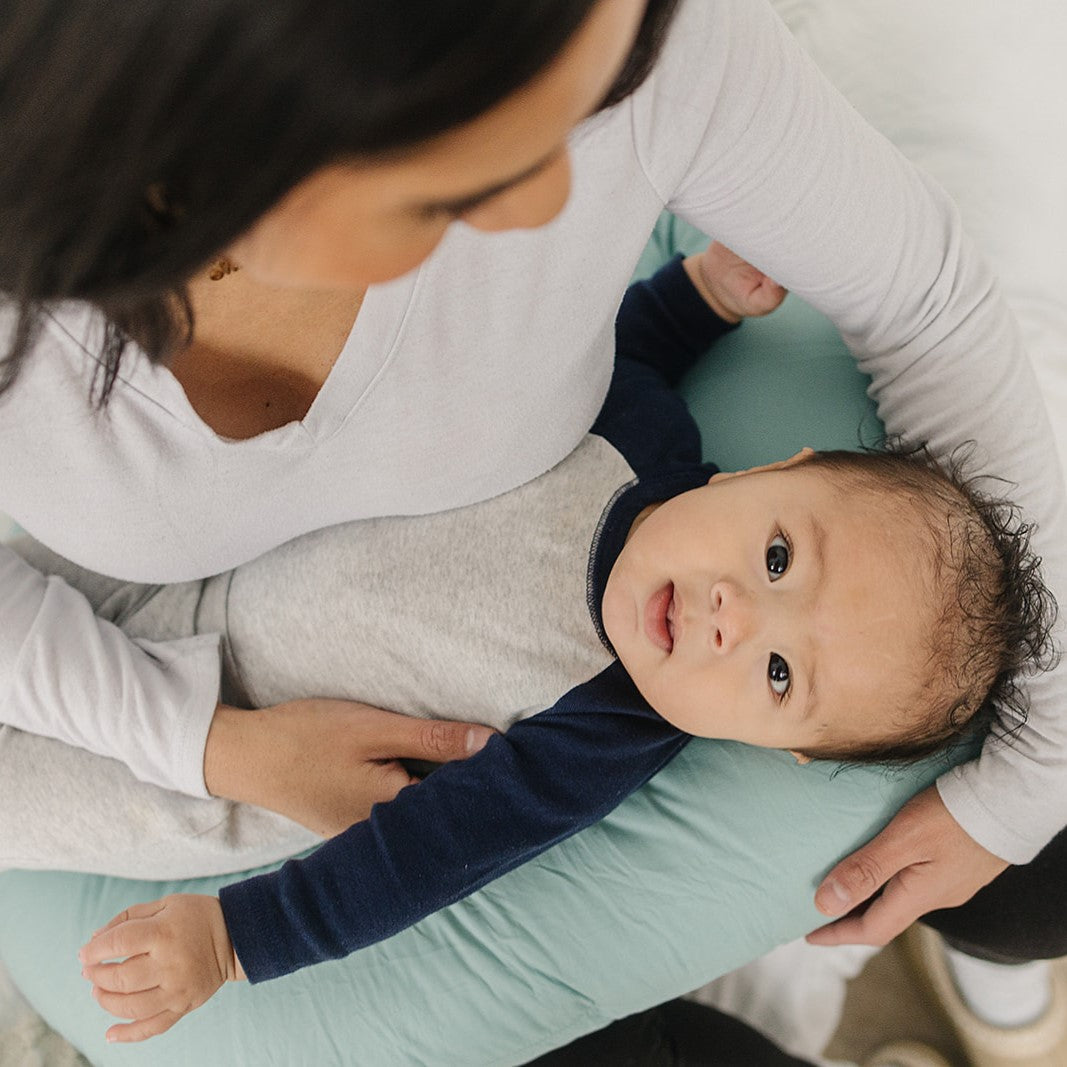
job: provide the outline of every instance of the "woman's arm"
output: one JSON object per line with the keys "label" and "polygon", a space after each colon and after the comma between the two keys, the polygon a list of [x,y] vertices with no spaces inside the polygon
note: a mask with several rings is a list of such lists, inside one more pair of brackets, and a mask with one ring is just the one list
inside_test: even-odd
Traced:
{"label": "woman's arm", "polygon": [[[0,790],[6,815],[0,828],[0,867],[55,868],[136,877],[169,878],[242,870],[300,852],[366,816],[374,802],[388,800],[412,780],[399,759],[445,760],[465,757],[491,734],[484,726],[412,719],[353,702],[301,700],[252,713],[219,703],[219,634],[196,635],[201,582],[158,587],[115,581],[75,566],[26,537],[12,549],[0,545],[0,577],[9,577],[12,607],[24,611],[29,629],[21,650],[11,653],[13,625],[0,643],[16,676],[4,708],[9,724],[0,728]],[[183,721],[187,708],[174,705],[187,670],[209,672],[206,706],[206,742]],[[167,746],[188,735],[196,774],[186,796],[172,790],[187,783],[173,775]],[[165,658],[145,650],[163,650],[177,666],[168,673]],[[191,646],[194,663],[188,669],[179,652]]]}
{"label": "woman's arm", "polygon": [[[219,698],[220,665],[218,635],[187,630],[185,636],[165,641],[131,640],[115,622],[96,613],[88,592],[108,600],[121,585],[85,571],[87,594],[74,587],[57,573],[44,574],[7,546],[0,546],[0,587],[3,591],[4,616],[0,634],[0,683],[3,687],[2,721],[8,725],[125,762],[138,779],[194,796],[207,797],[202,770],[203,747]],[[20,542],[29,555],[35,550],[30,542]]]}
{"label": "woman's arm", "polygon": [[[673,71],[665,68],[656,90],[634,105],[651,178],[672,210],[724,242],[834,320],[866,373],[887,431],[926,443],[940,457],[973,440],[975,467],[1006,482],[1029,521],[1036,523],[1035,547],[1043,557],[1046,583],[1062,600],[1067,590],[1067,504],[1050,427],[1015,324],[986,263],[966,235],[949,197],[859,117],[822,76],[765,3],[688,4],[675,31],[678,41],[695,42]],[[940,780],[940,795],[974,844],[974,891],[994,869],[981,858],[992,852],[1007,862],[1027,862],[1067,820],[1067,665],[1030,682],[1031,716],[1014,745],[989,743],[981,759]],[[685,157],[672,164],[668,143],[680,127],[692,130],[698,112],[703,126]],[[949,865],[915,851],[928,877]],[[945,885],[943,904],[960,892]]]}

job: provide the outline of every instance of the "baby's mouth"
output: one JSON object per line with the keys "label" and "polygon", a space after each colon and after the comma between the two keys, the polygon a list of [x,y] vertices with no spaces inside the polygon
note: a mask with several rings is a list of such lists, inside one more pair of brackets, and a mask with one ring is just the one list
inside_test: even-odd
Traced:
{"label": "baby's mouth", "polygon": [[650,597],[646,605],[644,621],[644,627],[646,634],[652,643],[669,654],[673,650],[674,640],[674,583],[669,583]]}

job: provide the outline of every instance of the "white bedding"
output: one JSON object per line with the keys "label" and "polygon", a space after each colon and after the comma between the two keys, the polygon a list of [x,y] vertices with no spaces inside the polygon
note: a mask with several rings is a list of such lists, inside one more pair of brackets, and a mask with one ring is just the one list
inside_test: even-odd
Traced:
{"label": "white bedding", "polygon": [[[1060,0],[883,0],[771,0],[828,75],[863,114],[894,141],[903,152],[937,177],[959,203],[964,219],[997,268],[1009,298],[1022,323],[1053,422],[1065,470],[1067,466],[1067,79],[1061,52],[1067,37],[1067,6]],[[39,1020],[11,988],[0,965],[0,1065],[67,1067],[86,1063]],[[0,515],[0,537],[6,530],[6,520]]]}
{"label": "white bedding", "polygon": [[4,968],[0,964],[0,1067],[88,1067],[88,1062],[46,1024],[26,1002],[12,985]]}
{"label": "white bedding", "polygon": [[964,221],[994,264],[1024,331],[1056,433],[1062,466],[1067,469],[1067,72],[1062,53],[1067,37],[1067,5],[1055,0],[772,0],[774,6],[825,72],[859,111],[914,161],[936,177],[959,204]]}

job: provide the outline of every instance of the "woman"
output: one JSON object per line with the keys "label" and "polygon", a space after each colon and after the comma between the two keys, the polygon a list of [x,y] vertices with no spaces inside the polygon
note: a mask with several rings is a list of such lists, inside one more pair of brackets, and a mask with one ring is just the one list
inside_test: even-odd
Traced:
{"label": "woman", "polygon": [[[976,439],[1040,524],[1049,585],[1064,585],[1063,488],[1043,460],[1052,447],[1009,315],[943,195],[912,170],[829,91],[763,4],[614,1],[571,3],[277,6],[269,18],[237,1],[189,11],[162,4],[66,3],[60,24],[50,5],[23,0],[3,28],[0,286],[17,304],[8,389],[1,402],[4,508],[53,550],[104,573],[149,583],[198,577],[233,566],[302,532],[351,518],[442,509],[490,496],[541,473],[569,451],[593,421],[610,373],[612,316],[633,263],[664,205],[712,233],[835,319],[870,376],[888,429],[927,440],[939,453]],[[125,760],[140,777],[192,793],[253,801],[319,830],[347,822],[409,780],[380,757],[426,754],[414,737],[352,740],[335,707],[304,703],[248,717],[217,703],[217,649],[210,644],[141,650],[97,622],[82,601],[4,555],[4,675],[16,696],[8,722]],[[902,870],[873,911],[900,925],[935,905],[958,904],[1007,865],[1028,860],[1064,823],[1055,762],[1065,743],[1053,709],[1064,687],[1060,673],[1035,684],[1032,725],[1015,751],[999,750],[919,798],[868,893]],[[315,746],[325,763],[314,791],[293,756]],[[41,685],[61,637],[64,652],[58,684]],[[857,901],[847,867],[835,881],[843,908]],[[463,753],[467,731],[444,743],[448,755]],[[353,751],[365,772],[351,785]]]}

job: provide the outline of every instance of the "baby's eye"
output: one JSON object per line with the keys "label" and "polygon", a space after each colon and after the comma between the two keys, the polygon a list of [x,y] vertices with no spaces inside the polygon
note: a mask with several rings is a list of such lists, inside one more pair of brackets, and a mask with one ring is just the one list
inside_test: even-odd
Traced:
{"label": "baby's eye", "polygon": [[778,654],[772,652],[769,657],[768,672],[768,677],[771,689],[780,697],[787,695],[791,686],[790,670],[786,661]]}
{"label": "baby's eye", "polygon": [[766,551],[766,566],[771,582],[778,580],[788,569],[791,557],[790,544],[782,534],[778,534],[772,539]]}

